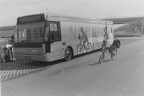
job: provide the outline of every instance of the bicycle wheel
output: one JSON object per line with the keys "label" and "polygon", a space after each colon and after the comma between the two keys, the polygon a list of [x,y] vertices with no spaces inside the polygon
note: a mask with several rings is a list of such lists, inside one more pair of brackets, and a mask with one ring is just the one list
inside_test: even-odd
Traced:
{"label": "bicycle wheel", "polygon": [[87,50],[90,51],[92,50],[92,47],[90,42],[88,42],[87,45]]}
{"label": "bicycle wheel", "polygon": [[6,61],[4,57],[0,56],[0,61],[3,63],[7,62]]}
{"label": "bicycle wheel", "polygon": [[111,58],[113,60],[114,60],[117,54],[117,49],[116,48],[112,51]]}
{"label": "bicycle wheel", "polygon": [[77,48],[77,54],[81,54],[83,50],[83,47],[80,43]]}
{"label": "bicycle wheel", "polygon": [[104,60],[104,53],[100,56],[99,61],[99,63],[102,64]]}

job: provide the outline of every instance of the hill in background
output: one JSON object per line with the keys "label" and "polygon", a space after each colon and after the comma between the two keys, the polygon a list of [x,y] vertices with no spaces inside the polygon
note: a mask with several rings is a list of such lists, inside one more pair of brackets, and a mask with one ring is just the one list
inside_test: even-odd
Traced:
{"label": "hill in background", "polygon": [[113,24],[124,24],[130,22],[132,22],[142,17],[125,17],[123,18],[113,18],[105,19],[103,20],[108,20],[113,21]]}
{"label": "hill in background", "polygon": [[4,26],[0,27],[0,38],[9,38],[14,34],[15,26],[16,25],[11,25],[13,26]]}
{"label": "hill in background", "polygon": [[142,25],[143,19],[144,18],[138,18],[132,22],[125,23],[124,25],[119,27],[114,30],[114,35],[120,37],[120,36],[123,37],[128,37],[141,36],[143,35],[143,31],[142,27],[143,23]]}
{"label": "hill in background", "polygon": [[118,18],[104,19],[107,20],[113,21],[115,27],[117,25],[123,25],[119,27],[118,26],[115,30],[114,28],[114,35],[118,37],[127,37],[142,36],[144,32],[143,28],[142,30],[142,25],[144,26],[144,24],[143,25],[142,22],[144,23],[144,22],[143,17],[129,17],[125,18]]}

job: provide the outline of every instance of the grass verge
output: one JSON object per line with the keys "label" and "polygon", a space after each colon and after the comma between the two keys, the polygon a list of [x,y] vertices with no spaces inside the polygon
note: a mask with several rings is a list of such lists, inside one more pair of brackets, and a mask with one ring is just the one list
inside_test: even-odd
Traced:
{"label": "grass verge", "polygon": [[128,32],[120,31],[119,32],[115,32],[114,35],[116,37],[139,37],[143,35],[141,32],[135,32],[137,33],[132,32]]}

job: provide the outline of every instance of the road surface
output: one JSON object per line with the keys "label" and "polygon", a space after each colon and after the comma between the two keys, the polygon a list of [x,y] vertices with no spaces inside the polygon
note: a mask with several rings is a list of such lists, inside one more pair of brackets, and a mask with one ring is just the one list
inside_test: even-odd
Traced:
{"label": "road surface", "polygon": [[1,82],[1,90],[2,96],[144,96],[144,49],[143,51],[144,47],[143,41],[144,43],[144,37],[141,38],[143,39],[123,45],[118,51],[118,54],[115,60],[110,60],[110,56],[108,54],[103,64],[98,64],[98,59],[101,54],[100,52],[97,52],[79,57],[67,62],[60,62],[54,65],[49,67],[45,67],[45,69],[44,70],[25,75],[18,78],[13,79]]}

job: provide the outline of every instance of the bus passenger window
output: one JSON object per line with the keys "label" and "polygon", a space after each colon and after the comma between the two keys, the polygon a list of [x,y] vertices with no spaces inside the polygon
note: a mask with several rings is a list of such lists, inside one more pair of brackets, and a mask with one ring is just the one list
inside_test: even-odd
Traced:
{"label": "bus passenger window", "polygon": [[51,40],[54,41],[60,41],[61,39],[59,25],[59,23],[52,22],[51,24],[50,22],[50,28]]}
{"label": "bus passenger window", "polygon": [[54,31],[58,31],[57,28],[58,28],[57,24],[54,24]]}
{"label": "bus passenger window", "polygon": [[54,29],[53,24],[50,24],[50,31],[54,31]]}

